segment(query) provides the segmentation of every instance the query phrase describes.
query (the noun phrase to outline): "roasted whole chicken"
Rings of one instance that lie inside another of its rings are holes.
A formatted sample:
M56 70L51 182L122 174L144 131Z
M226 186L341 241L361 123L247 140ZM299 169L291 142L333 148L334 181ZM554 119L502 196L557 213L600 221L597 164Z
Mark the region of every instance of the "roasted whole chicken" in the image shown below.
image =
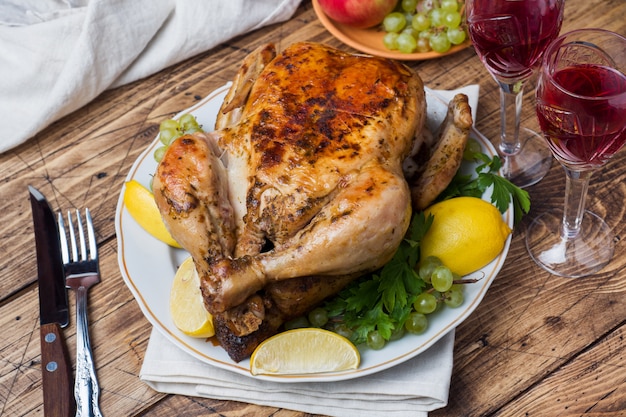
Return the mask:
M412 211L412 194L416 209L438 191L412 191L402 166L410 158L416 168L408 180L423 190L440 186L437 173L446 171L443 163L431 163L454 148L462 155L471 120L466 98L451 106L446 137L424 146L425 96L422 80L409 68L393 60L353 55L316 43L295 43L277 55L273 45L265 45L249 55L242 64L218 114L214 132L182 136L171 145L157 168L153 184L156 202L171 234L191 255L201 279L201 288L207 310L213 314L217 339L235 362L246 358L261 341L276 333L283 322L306 312L357 277L377 269L390 260L407 231ZM455 173L461 158L443 158Z

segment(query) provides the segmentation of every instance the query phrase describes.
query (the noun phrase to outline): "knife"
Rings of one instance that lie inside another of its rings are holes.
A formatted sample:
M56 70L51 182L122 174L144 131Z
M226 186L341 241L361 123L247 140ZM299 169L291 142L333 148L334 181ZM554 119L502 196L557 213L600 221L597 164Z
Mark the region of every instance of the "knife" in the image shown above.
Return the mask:
M63 334L61 328L67 326L69 322L69 313L64 272L61 256L59 240L59 233L53 212L44 196L35 187L29 186L36 245L40 310L40 337L42 361L42 380L44 399L44 416L49 417L66 417L73 416L75 412L75 401L72 392L73 381L71 363Z

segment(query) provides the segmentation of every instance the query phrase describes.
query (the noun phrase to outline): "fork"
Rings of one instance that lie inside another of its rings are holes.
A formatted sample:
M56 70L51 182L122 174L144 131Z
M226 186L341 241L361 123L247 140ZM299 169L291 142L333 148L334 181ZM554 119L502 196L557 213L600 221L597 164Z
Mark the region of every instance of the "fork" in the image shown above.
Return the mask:
M61 250L66 280L66 287L76 291L76 321L77 329L76 372L74 392L77 408L76 417L103 417L99 407L99 387L94 365L88 330L87 315L87 294L90 287L100 282L97 248L92 218L89 209L85 209L85 214L88 243L88 249L83 226L80 211L76 209L76 220L80 246L80 258L71 212L68 211L67 217L69 225L69 237L71 248L69 247L62 214L58 212L58 220Z

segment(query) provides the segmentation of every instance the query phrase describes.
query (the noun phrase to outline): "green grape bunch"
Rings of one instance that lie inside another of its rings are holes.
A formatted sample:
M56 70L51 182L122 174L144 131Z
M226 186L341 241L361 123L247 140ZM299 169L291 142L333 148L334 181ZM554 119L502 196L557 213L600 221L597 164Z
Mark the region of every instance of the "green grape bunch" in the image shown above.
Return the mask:
M464 43L468 37L465 19L465 5L464 0L401 0L395 10L386 16L381 24L384 31L383 44L387 49L404 53L425 53L433 51L439 53L445 53L452 47Z
M196 118L192 114L184 113L178 120L172 119L167 119L162 121L159 126L159 139L162 145L155 150L153 155L156 162L160 162L162 159L167 149L172 142L183 135L203 131L202 126L198 124Z

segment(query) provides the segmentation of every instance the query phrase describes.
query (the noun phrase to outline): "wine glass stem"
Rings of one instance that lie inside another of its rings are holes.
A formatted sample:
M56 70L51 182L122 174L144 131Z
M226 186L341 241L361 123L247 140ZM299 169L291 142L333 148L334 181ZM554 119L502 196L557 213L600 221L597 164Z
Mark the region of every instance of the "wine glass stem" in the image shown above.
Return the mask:
M513 156L519 152L522 146L519 139L520 122L521 116L524 82L520 81L511 84L499 82L500 89L501 119L501 138L499 146L499 150L503 157Z
M500 90L500 105L501 127L500 142L498 145L498 151L503 160L502 171L504 177L513 181L514 174L511 160L522 148L519 138L523 91L524 86L523 81L510 84L498 80Z
M566 174L566 183L564 209L561 235L566 240L575 238L579 233L583 217L587 192L590 179L592 174L592 170L577 171L564 167Z

